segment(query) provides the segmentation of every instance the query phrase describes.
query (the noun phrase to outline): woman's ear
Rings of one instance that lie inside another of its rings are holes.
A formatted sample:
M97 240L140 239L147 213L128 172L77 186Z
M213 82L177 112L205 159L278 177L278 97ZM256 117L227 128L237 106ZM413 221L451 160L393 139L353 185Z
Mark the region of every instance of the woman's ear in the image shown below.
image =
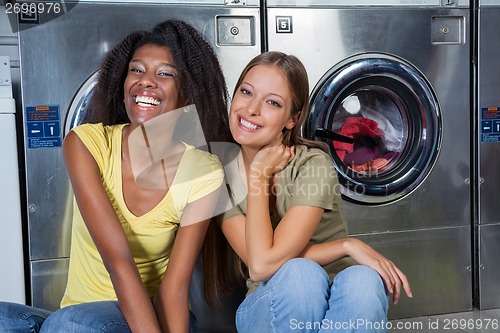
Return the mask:
M298 113L289 120L285 127L287 129L291 129L295 127L298 122L301 112L300 110Z

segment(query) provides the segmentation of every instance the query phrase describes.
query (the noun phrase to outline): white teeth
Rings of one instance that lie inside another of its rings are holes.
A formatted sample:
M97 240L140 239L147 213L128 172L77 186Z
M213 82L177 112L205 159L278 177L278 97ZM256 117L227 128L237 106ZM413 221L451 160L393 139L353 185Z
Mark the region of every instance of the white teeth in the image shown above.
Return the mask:
M139 104L143 106L152 106L150 105L156 106L160 104L160 101L155 99L151 97L143 96L136 96L135 99L136 104Z
M255 130L259 128L260 127L249 122L244 120L245 119L240 119L240 123L245 127L250 129Z

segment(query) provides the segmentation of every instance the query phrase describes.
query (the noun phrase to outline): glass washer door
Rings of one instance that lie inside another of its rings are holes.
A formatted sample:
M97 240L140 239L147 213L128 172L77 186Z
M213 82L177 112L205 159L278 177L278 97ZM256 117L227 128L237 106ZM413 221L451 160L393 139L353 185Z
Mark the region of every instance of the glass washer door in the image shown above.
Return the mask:
M430 85L421 72L409 63L392 55L377 53L365 53L348 58L331 68L316 85L311 98L311 112L302 132L308 138L326 142L329 146L332 159L337 169L342 195L347 200L362 204L384 204L398 200L415 190L430 172L436 160L441 142L441 116L438 102Z
M81 86L75 95L73 99L70 104L66 117L65 125L65 129L64 136L74 127L78 125L85 119L86 113L86 109L90 100L92 93L93 89L97 82L98 72L99 71L95 71Z

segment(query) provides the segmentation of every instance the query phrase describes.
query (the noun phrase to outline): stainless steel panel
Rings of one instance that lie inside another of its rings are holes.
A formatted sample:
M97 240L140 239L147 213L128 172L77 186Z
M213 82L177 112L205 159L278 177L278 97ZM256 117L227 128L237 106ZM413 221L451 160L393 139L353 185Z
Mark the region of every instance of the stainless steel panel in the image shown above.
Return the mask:
M498 255L500 248L500 206L498 202L498 189L500 185L500 175L498 171L498 165L500 153L500 142L482 142L481 108L500 107L500 82L496 70L500 65L500 61L498 57L500 50L500 41L498 37L500 26L498 19L500 12L500 1L480 1L482 8L479 9L478 76L478 108L477 112L479 127L479 148L478 152L479 174L479 265L479 300L481 309L495 308L500 307L500 286L498 282L500 277L500 268L498 264ZM483 4L496 5L496 7L490 6L483 6Z
M49 260L32 262L31 267L32 303L33 306L53 311L59 309L59 305L63 295L67 281L67 272L69 265L69 259L60 259L56 260Z
M388 257L407 275L412 288L413 298L408 298L404 293L397 305L391 304L389 308L389 319L421 316L429 314L435 314L465 311L472 309L472 293L470 267L471 263L470 227L460 227L458 228L442 228L379 234L367 234L353 236L366 242Z
M496 8L491 7L479 10L479 44L478 77L479 109L478 111L479 123L481 118L481 108L488 107L500 107L500 80L496 70L500 65L500 40L497 35L500 30L500 23L498 19L500 16L500 7ZM479 139L479 176L482 180L479 187L479 194L480 224L496 223L500 223L500 206L498 203L498 191L500 184L500 174L498 171L498 156L500 156L500 142L483 142Z
M479 0L478 3L479 3L479 7L499 6L500 6L500 1L498 0Z
M500 308L500 267L498 263L498 255L500 252L500 225L496 224L497 225L484 225L479 227L480 248L479 255L479 271L480 283L479 287L480 295L480 308L483 309Z

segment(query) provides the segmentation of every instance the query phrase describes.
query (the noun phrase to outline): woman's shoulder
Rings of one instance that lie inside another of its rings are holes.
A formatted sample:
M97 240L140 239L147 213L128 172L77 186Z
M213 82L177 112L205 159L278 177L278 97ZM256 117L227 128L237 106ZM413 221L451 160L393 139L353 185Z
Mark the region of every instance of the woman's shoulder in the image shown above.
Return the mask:
M72 131L79 135L79 136L83 135L92 136L98 136L107 137L114 134L118 132L121 134L122 129L126 124L114 125L105 125L102 123L84 123L86 124L81 124L73 128Z
M194 171L201 171L202 173L209 170L222 169L222 166L217 156L205 150L200 149L185 143L186 148L184 157L186 164L190 166Z
M321 149L317 148L313 148L302 145L296 145L295 148L295 156L293 160L289 164L298 166L306 164L315 164L333 166L333 163L330 155Z
M114 151L120 149L122 137L122 130L125 125L126 124L106 126L101 123L91 124L82 124L75 127L72 130L80 139L87 148L93 154L96 159L98 155L107 156Z
M329 154L318 148L313 148L300 145L295 146L295 156L289 164L285 168L281 174L283 178L293 181L301 179L309 181L313 179L334 178L336 177L336 171L331 158Z

